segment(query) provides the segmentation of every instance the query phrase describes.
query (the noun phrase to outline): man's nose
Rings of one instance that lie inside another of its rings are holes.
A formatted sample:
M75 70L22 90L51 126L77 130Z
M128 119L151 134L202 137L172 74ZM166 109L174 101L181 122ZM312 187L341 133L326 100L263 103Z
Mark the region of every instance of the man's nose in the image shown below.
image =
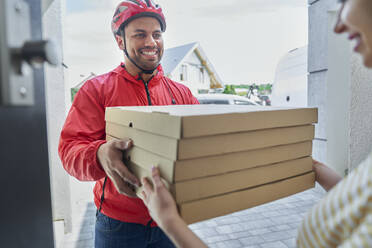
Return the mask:
M156 46L156 42L154 38L150 35L146 38L146 42L145 46L152 46L150 47Z

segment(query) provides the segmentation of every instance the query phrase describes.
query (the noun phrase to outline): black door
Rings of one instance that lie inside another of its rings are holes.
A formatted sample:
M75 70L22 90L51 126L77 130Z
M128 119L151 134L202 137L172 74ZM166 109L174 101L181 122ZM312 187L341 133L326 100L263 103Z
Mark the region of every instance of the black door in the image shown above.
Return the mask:
M51 203L50 180L49 173L47 139L43 68L34 70L34 96L35 102L33 106L19 107L0 105L0 247L28 247L47 248L54 247ZM30 19L32 34L32 40L42 40L41 5L40 0L24 0L30 7ZM22 30L12 30L12 32L22 32Z

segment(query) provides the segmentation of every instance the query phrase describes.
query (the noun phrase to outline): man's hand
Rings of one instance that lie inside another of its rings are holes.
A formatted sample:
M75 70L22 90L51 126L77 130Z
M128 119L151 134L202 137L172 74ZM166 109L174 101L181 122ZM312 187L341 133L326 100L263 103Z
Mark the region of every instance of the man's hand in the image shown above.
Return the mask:
M129 139L125 139L123 140L111 140L104 144L100 146L97 152L97 157L103 169L114 184L119 193L123 194L130 197L137 197L131 186L129 184L133 185L140 186L140 181L129 171L127 167L123 162L123 151L129 150L132 145L132 141Z
M174 220L180 218L177 209L176 204L172 196L163 183L160 178L159 168L153 167L152 172L152 183L151 185L149 179L145 178L142 179L144 191L142 192L143 200L145 204L149 210L151 216L163 229L167 229L169 225L171 225Z

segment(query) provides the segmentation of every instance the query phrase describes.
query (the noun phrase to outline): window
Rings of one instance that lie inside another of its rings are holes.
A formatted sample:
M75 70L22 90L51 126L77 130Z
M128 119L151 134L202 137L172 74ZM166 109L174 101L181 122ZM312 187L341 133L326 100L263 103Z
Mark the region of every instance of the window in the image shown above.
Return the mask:
M229 101L227 100L218 100L204 99L200 99L198 100L200 104L229 104Z
M183 64L182 66L181 64L180 73L180 80L183 81L187 81L188 77L187 72L187 65Z
M199 78L199 82L203 84L205 83L204 70L204 68L202 67L200 67Z
M248 101L234 100L234 104L239 105L256 105L254 104L253 103Z

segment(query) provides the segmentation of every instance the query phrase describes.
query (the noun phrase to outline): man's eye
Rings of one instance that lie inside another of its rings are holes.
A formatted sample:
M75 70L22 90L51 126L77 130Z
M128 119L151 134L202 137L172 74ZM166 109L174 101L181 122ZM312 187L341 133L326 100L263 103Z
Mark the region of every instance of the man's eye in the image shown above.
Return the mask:
M144 38L145 36L145 34L139 33L141 34L136 34L135 37L138 38Z
M160 39L162 36L162 34L158 33L157 33L153 35L154 39Z

